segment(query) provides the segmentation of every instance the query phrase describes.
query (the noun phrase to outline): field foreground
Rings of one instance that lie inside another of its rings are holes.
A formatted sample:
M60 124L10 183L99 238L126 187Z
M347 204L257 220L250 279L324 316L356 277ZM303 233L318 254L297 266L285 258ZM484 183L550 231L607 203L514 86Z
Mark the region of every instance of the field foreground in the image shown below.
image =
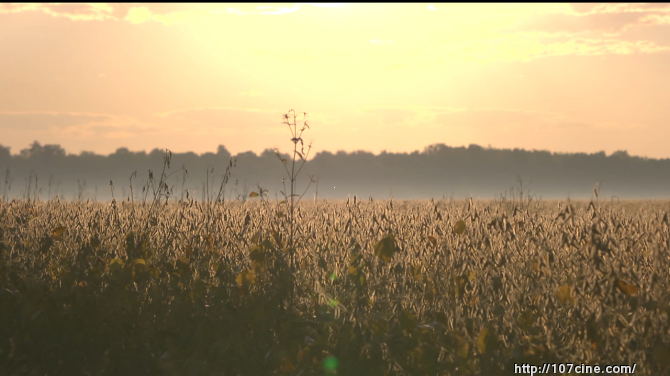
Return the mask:
M5 375L429 375L513 375L515 364L569 363L595 365L636 365L635 375L670 375L670 276L668 202L614 202L388 201L308 204L296 209L293 230L287 205L267 201L223 204L188 202L169 204L36 202L22 201L0 202L0 374Z

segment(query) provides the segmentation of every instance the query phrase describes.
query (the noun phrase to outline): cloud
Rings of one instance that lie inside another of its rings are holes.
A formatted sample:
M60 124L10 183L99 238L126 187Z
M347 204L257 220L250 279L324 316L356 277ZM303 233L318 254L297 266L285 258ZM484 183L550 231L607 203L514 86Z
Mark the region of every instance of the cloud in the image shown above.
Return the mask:
M558 14L547 14L534 17L519 26L518 30L533 31L539 31L549 33L575 34L590 31L596 31L611 34L619 33L629 27L644 25L651 25L647 17L653 13L649 12L641 12L627 13L593 13L582 15Z
M670 23L670 5L661 3L641 4L571 4L572 12L562 13L537 14L521 22L508 31L532 31L564 35L573 35L590 32L597 32L603 35L617 35L633 27L651 26Z
M255 109L245 109L225 107L202 107L200 108L191 108L155 114L156 117L167 119L167 123L177 126L183 126L191 132L198 134L204 134L208 132L217 132L222 130L229 131L246 131L250 130L255 131L285 132L284 126L281 126L282 116L283 111L278 111Z
M115 19L113 13L114 9L111 5L103 4L74 4L70 3L64 4L6 4L0 4L0 14L18 13L32 11L38 11L56 17L61 17L68 18L74 21L87 21Z
M432 122L435 126L442 127L466 129L472 131L514 131L523 132L527 131L538 132L573 132L605 130L634 130L649 129L648 125L640 123L631 123L604 121L587 121L575 119L565 115L556 113L507 109L456 109L434 110Z
M660 46L653 42L647 41L637 41L635 42L622 40L604 39L589 39L581 38L579 39L573 39L567 42L548 44L542 53L545 56L567 55L571 54L578 55L605 55L612 54L625 55L645 53L646 54L664 52L670 51L670 46Z
M507 41L483 41L476 43L465 43L460 47L459 58L465 60L482 63L493 63L503 61L523 61L528 62L536 59L557 56L567 56L571 55L580 56L624 55L639 54L652 54L670 51L670 46L659 45L655 42L646 40L631 41L614 38L601 38L597 37L587 38L579 38L564 36L549 36L534 35L529 37L522 43L515 39Z
M187 10L173 11L163 14L156 13L145 6L135 7L129 9L127 14L124 19L125 20L134 24L140 24L151 21L159 22L167 26L177 23L186 22L193 18L203 14L203 11L197 10Z
M146 7L132 7L128 12L128 13L124 19L134 24L140 24L152 20L153 16L152 12Z
M132 134L134 136L149 133L158 128L128 117L104 114L100 114L65 112L11 112L5 111L0 113L0 131L16 133L24 133L41 134L52 137L70 137L82 139L97 137L114 137L120 133Z
M73 126L79 126L92 123L102 123L110 121L114 118L108 115L68 113L46 112L0 112L0 129L4 128L7 130L15 129L28 130L39 130L50 129L61 130Z
M521 110L478 108L471 109L465 108L437 107L411 106L405 106L396 108L388 107L366 108L358 112L377 119L379 124L384 127L404 127L457 128L471 130L478 129L515 128L534 127L538 124L567 124L568 120L557 114Z
M581 14L606 13L629 12L662 11L670 11L670 3L574 3L569 5L576 13Z
M123 4L106 4L102 3L86 4L71 4L0 4L0 14L5 14L27 12L41 12L50 16L67 18L73 21L100 21L105 20L126 21L136 25L152 21L161 23L168 26L180 22L185 22L199 16L209 16L215 9L205 4L158 4L136 5L131 3ZM268 11L271 12L282 11L283 8Z
M647 125L640 123L610 122L612 121L599 122L578 120L559 113L499 108L464 108L442 107L405 106L396 108L386 107L366 108L358 111L364 115L370 115L378 120L383 126L406 127L424 127L446 129L459 129L472 131L505 130L562 131L573 131L589 129L594 130L601 130L605 129L618 130L648 129Z

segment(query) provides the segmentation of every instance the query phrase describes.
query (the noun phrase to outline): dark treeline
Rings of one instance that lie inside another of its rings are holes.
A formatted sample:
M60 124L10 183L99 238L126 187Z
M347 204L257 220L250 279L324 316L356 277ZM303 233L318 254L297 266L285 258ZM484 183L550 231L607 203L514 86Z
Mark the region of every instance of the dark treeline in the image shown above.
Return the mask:
M382 153L377 155L367 152L321 152L305 165L298 186L299 194L307 187L309 173L318 181L318 198L340 199L356 194L362 199L395 197L399 199L452 197L458 199L473 197L489 198L519 196L521 188L525 199L529 194L539 198L591 198L595 184L601 182L600 198L670 198L670 159L659 160L630 156L623 150L608 156L603 152L566 154L535 151L483 148L477 145L467 147L451 147L437 143L414 153ZM133 200L151 199L153 190L142 192L152 170L156 188L163 168L164 150L156 149L150 152L132 152L124 147L107 156L85 152L78 155L68 154L58 145L41 145L37 142L12 157L9 148L0 146L0 167L4 170L0 192L5 198L30 197L51 198L112 200L111 179L114 187L114 197L118 200L130 197L132 176ZM231 155L223 145L214 153L173 153L168 174L174 173L167 182L172 191L172 197L177 199L188 196L197 200L216 198ZM270 198L281 197L282 178L286 178L286 171L272 149L257 155L251 151L236 155L237 162L224 191L226 200L247 198L251 191L258 191L257 184L268 190ZM317 186L314 182L304 197L312 201ZM188 177L178 170L183 166L188 172Z

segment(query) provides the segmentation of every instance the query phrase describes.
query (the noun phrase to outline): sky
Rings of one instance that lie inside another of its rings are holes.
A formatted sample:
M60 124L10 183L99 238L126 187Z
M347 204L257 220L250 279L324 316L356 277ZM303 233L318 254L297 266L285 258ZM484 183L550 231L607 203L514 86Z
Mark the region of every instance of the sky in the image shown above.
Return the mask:
M282 124L282 115L291 109L308 113L309 128L303 135L306 144L313 140L312 156L321 151L413 152L435 143L562 152L613 152L619 150L650 158L670 158L670 4L276 4L5 4L0 5L0 144L17 154L33 142L61 145L68 153L93 152L106 155L123 146L133 151L169 148L175 152L215 152L220 144L234 154L277 147L285 153L292 147L288 126Z

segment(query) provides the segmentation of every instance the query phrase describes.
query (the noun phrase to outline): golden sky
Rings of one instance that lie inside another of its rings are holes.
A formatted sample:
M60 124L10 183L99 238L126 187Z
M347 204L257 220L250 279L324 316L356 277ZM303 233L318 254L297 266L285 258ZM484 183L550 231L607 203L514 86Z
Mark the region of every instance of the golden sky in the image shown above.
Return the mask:
M670 158L670 5L664 4L280 4L135 4L0 4L0 142L15 154L36 140L43 144L59 144L70 153L85 151L108 154L123 146L135 151L168 148L175 152L214 152L221 143L234 154L250 150L256 152L277 146L286 152L291 145L289 132L281 122L281 115L291 109L308 112L311 128L303 137L314 140L313 152L347 150L410 152L435 143L549 150L561 152L588 152L626 150L631 154L656 158Z

